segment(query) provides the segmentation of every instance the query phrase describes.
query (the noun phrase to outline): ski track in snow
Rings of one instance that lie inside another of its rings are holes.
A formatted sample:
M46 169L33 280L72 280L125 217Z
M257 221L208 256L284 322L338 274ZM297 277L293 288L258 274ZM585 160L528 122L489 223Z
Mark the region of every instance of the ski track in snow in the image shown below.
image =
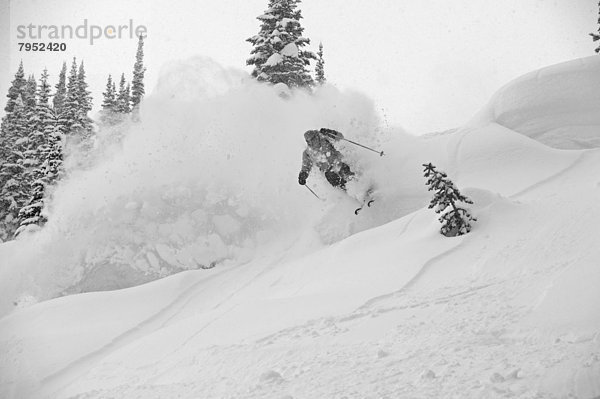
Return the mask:
M202 279L188 288L173 301L156 313L118 336L97 350L87 354L72 362L60 370L46 377L42 381L44 391L58 392L63 388L76 380L90 369L103 358L134 341L164 327L201 293L198 289L210 281L224 276L246 265L242 264L218 272L208 278ZM286 251L276 259L268 263L268 267L263 269L243 286L233 292L213 307L215 309L242 290L258 277L277 265L285 255ZM195 336L224 315L222 314L210 321L196 332Z
M561 177L572 170L576 168L579 164L583 162L587 154L596 150L581 150L581 152L577 159L576 159L569 165L563 169L552 175L531 185L520 191L510 196L511 199L517 198L525 194L551 182Z

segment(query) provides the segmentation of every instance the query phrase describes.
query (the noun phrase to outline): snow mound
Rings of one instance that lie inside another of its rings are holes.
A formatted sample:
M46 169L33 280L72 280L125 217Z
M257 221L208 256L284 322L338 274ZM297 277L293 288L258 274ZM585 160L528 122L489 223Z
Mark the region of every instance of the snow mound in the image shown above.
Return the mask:
M600 148L600 92L600 60L596 55L548 67L527 74L508 84L497 92L488 105L472 123L480 126L490 122L494 122L532 138L552 147L566 149Z

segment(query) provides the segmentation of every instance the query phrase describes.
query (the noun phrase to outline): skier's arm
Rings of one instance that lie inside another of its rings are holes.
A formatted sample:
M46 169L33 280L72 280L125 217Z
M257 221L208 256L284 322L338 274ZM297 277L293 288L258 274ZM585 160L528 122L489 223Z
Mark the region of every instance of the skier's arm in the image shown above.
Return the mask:
M312 167L312 160L306 149L303 154L302 162L302 166L301 170L299 174L298 181L300 185L305 185L309 174Z
M344 137L341 132L336 131L332 129L325 128L321 128L319 132L327 137L335 140L339 140L344 139Z

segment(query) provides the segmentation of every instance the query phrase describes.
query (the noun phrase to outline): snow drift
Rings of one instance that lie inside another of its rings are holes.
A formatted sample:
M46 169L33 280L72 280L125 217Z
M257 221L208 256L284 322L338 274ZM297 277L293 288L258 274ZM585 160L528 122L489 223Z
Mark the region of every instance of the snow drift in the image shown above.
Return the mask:
M600 98L598 94L600 87L598 72L600 61L599 57L589 57L560 64L529 73L513 81L497 92L487 107L473 123L481 125L492 121L535 139L552 147L567 149L583 149L600 147L600 135L597 127L600 123Z

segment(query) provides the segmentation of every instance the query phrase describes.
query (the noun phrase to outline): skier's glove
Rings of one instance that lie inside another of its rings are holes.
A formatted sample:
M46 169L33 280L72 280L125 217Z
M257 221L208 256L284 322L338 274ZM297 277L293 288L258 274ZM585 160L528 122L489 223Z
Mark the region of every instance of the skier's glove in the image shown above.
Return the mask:
M305 171L301 171L298 178L298 181L300 185L304 185L306 184L306 180L308 176L308 173Z

